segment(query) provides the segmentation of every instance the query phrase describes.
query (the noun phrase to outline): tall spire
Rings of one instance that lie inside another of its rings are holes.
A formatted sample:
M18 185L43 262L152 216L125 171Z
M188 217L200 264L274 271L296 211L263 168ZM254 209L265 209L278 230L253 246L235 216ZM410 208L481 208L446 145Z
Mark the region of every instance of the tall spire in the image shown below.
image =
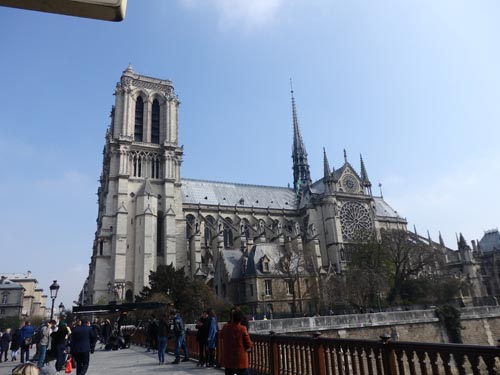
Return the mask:
M301 185L311 183L310 171L307 157L307 153L301 136L298 120L293 88L291 79L290 79L293 122L293 129L294 133L292 155L294 179L294 187L297 191L301 189Z
M361 176L361 180L362 178L363 183L365 183L365 186L371 186L371 182L369 180L366 170L362 155L360 153Z
M445 245L445 244L440 231L439 232L439 241L440 245L444 247Z
M363 159L362 155L360 154L361 175L361 179L363 184L367 189L368 192L371 196L371 183L368 177Z
M323 146L324 166L324 178L326 178L330 177L331 171L330 173L330 168L325 148Z

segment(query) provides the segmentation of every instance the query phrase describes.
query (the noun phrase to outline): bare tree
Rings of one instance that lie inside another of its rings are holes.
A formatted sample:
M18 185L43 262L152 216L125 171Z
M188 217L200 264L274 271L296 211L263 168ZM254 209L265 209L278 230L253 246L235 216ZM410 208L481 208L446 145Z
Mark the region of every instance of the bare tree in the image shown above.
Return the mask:
M381 233L381 245L383 250L386 254L390 266L389 270L392 281L392 288L390 298L392 302L400 303L403 299L401 294L402 288L412 280L420 276L425 277L434 271L442 261L441 254L429 245L421 240L413 233L403 230L383 230Z
M386 292L388 289L391 264L387 253L382 247L380 243L375 241L371 241L367 243L363 243L351 246L349 253L349 262L345 276L346 280L346 298L351 305L361 307L376 306L380 307L380 303L381 293Z

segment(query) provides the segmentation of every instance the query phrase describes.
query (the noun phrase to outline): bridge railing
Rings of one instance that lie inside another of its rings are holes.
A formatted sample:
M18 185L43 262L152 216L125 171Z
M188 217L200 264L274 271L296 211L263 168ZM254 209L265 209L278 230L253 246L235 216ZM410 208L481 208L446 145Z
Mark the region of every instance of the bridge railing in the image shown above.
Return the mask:
M430 375L500 374L500 349L493 346L424 343L397 341L384 337L379 340L368 340L321 338L319 334L312 337L276 335L272 333L268 335L252 334L253 349L249 356L251 375L392 375L417 374ZM198 359L198 346L196 340L196 332L187 332L187 343L191 358ZM216 352L216 360L219 367L223 362L223 341L219 339ZM132 338L133 343L142 344L146 342L143 331L137 331ZM173 350L175 340L168 340L168 351Z

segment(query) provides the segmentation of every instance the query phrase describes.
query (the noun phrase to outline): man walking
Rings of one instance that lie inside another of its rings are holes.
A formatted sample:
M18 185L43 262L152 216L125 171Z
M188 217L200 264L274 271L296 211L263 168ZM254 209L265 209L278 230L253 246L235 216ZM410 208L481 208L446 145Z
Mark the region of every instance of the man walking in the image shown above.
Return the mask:
M87 371L89 366L90 354L91 342L94 336L94 332L92 328L84 318L73 330L71 336L71 352L76 363L76 375L85 375Z
M47 323L44 323L40 329L39 353L38 358L38 368L40 369L43 367L45 360L47 350L50 342L50 338L51 332L55 325L55 320L52 320Z
M21 350L21 363L29 362L30 355L30 350L32 343L32 337L34 333L34 330L29 321L26 321L24 326L20 329L20 336L19 338Z
M185 356L183 362L189 361L189 357L185 337L185 328L184 323L181 316L178 312L176 313L174 309L171 313L173 316L173 332L175 337L176 343L174 355L175 355L175 359L171 364L180 364L180 350L182 346Z

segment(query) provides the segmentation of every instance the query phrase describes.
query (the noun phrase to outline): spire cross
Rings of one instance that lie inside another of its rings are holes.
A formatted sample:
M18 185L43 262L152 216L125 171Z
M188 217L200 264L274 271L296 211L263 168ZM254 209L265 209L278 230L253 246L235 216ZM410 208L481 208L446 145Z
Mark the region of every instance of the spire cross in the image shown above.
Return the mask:
M383 184L379 182L378 186L380 191L380 195L382 199L383 198L382 185Z

